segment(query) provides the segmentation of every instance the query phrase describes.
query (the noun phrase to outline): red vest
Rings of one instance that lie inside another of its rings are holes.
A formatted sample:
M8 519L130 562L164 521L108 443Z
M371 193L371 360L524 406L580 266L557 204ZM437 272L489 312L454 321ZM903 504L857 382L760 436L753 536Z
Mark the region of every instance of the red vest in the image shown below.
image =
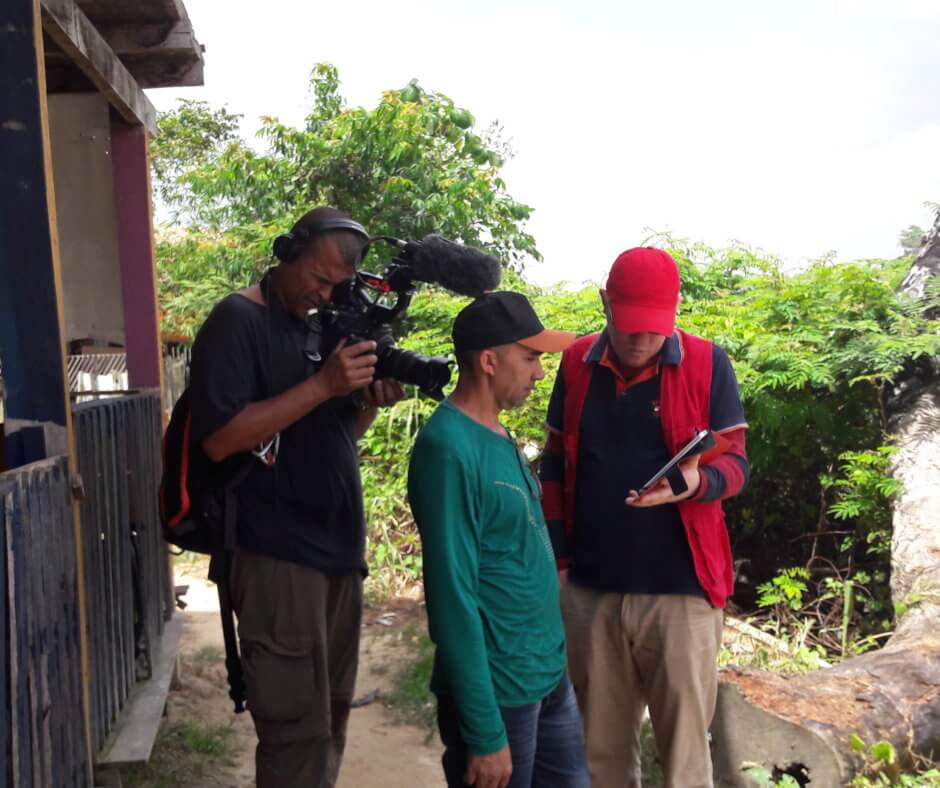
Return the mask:
M712 367L712 342L677 330L681 353L680 364L660 364L660 412L666 448L671 456L694 435L695 430L709 426ZM730 547L721 501L698 502L687 499L677 504L691 551L696 575L711 605L721 609L733 590L733 569ZM574 536L576 478L581 416L594 367L586 358L600 334L593 334L578 339L564 354L561 367L565 385L565 395L563 440L565 460L564 491L564 510L565 528L570 541Z

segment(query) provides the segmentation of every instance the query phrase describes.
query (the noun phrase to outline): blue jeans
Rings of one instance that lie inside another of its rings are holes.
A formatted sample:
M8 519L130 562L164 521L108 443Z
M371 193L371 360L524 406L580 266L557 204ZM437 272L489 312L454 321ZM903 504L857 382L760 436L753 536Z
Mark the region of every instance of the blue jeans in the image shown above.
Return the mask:
M505 725L513 766L509 788L589 788L590 784L583 744L582 724L572 685L566 675L555 689L541 701L519 707L501 707L500 711ZM438 699L438 723L441 739L445 747L442 763L448 788L463 788L467 759L467 749L460 733L458 709L452 697L442 694Z

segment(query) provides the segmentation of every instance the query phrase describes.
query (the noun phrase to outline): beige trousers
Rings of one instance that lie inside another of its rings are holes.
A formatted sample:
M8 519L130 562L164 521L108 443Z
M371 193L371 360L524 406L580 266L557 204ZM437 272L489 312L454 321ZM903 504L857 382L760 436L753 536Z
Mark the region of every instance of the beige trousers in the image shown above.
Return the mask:
M601 593L568 582L562 589L561 601L567 634L569 669L584 719L587 756L593 788L640 788L640 734L643 711L648 706L659 758L664 772L664 788L711 788L713 784L708 732L715 708L717 689L717 658L722 634L723 612L697 596Z

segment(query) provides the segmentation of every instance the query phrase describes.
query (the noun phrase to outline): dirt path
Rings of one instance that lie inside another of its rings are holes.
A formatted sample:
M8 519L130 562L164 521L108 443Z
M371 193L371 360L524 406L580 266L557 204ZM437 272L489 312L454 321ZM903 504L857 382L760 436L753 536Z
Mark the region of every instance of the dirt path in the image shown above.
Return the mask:
M181 646L181 688L169 694L168 721L192 720L219 726L232 726L233 758L208 777L204 776L193 782L179 784L179 788L249 788L253 786L255 734L249 714L234 715L228 695L224 669L224 647L219 620L215 588L204 582L204 571L196 568L191 575L177 574L177 583L191 586L185 597L184 630ZM440 745L436 738L429 743L426 731L396 721L380 700L352 710L348 733L347 746L338 788L425 788L439 788L443 783L440 766ZM403 629L410 625L423 625L423 616L415 603L403 602L384 609L365 608L356 697L363 697L376 690L381 694L390 691L393 676L408 652L399 645Z

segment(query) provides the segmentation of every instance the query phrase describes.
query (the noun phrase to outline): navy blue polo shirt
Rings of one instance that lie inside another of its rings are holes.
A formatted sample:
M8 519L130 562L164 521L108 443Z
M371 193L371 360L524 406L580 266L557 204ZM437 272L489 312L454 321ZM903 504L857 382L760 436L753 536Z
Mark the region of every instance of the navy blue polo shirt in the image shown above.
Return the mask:
M625 384L605 360L608 342L606 332L602 333L587 356L593 367L581 417L575 507L575 538L569 566L572 581L604 592L665 594L703 594L694 570L691 552L677 506L673 503L650 508L634 508L623 503L630 489L637 489L670 458L664 439L659 406L660 378L657 367ZM733 369L725 351L714 345L709 429L717 431L745 423ZM558 374L546 418L551 429L563 430L565 392L563 375ZM659 364L680 364L681 350L677 335L667 339L659 355Z

